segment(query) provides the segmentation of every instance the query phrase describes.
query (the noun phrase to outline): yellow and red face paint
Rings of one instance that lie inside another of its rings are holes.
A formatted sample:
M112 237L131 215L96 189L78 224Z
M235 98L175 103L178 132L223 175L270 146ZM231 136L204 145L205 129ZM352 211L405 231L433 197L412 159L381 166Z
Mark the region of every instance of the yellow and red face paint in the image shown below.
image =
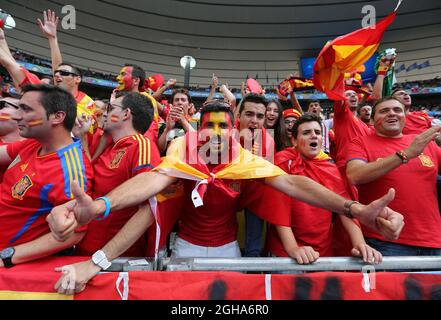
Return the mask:
M111 115L110 120L112 122L117 123L115 122L120 122L120 120L119 116L115 115Z
M43 125L44 121L41 119L35 119L37 120L32 120L27 122L27 125L30 127L34 127L36 126Z
M128 91L132 89L133 85L133 79L132 75L133 67L123 67L120 72L116 79L119 83L120 83L116 90L124 91Z
M0 113L0 121L7 121L11 119L11 118L10 114L6 113Z
M201 129L212 130L213 130L215 134L220 135L222 135L222 130L226 130L231 131L232 129L232 121L228 113L224 112L210 112L203 115L201 122ZM223 124L226 123L227 127L225 128ZM208 126L209 122L211 124L209 128Z

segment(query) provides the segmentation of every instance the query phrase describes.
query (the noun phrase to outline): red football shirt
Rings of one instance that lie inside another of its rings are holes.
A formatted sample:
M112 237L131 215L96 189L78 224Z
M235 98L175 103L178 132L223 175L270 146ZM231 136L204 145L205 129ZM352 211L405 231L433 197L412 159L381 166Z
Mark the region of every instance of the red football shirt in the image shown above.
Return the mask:
M79 181L81 187L89 192L92 182L92 168L87 158L82 151L80 141L76 141L56 152L42 156L37 155L42 145L35 140L29 139L23 141L15 142L8 145L7 151L12 161L5 173L3 182L0 186L0 249L13 245L25 243L36 239L50 232L48 225L45 220L46 216L54 206L60 205L73 198L71 191L71 184L73 180Z
M106 148L104 152L93 162L93 166L95 177L92 195L93 198L103 196L130 178L142 172L150 171L154 167L159 164L160 160L159 152L155 144L140 134L128 136L121 139ZM100 249L109 241L114 237L125 224L138 210L137 206L116 211L112 211L106 220L98 221L92 221L88 226L88 232L78 246L78 254L85 255L91 255L96 251ZM146 242L144 237L138 240L134 245L123 254L125 256L145 256Z
M396 191L395 199L389 204L390 208L403 214L405 225L398 240L393 242L408 245L441 248L441 219L438 206L436 181L441 162L441 150L432 141L420 156L412 159L406 164L401 165L380 178L369 183L358 185L360 202L366 204L386 194L389 188L393 187ZM387 138L373 135L356 138L350 145L348 152L348 160L357 159L370 162L393 155L396 151L406 149L414 139L416 135L405 135L400 138ZM380 234L368 228L363 227L364 236L385 240Z
M310 246L320 253L320 256L332 256L332 212L328 210L312 206L306 203L286 195L268 186L264 193L262 201L269 208L260 208L263 210L272 210L285 219L280 221L280 225L289 225L292 229L297 242L299 246ZM275 163L287 173L305 176L323 185L344 197L348 198L344 182L335 164L329 160L304 160L293 148L289 148L276 154L275 159ZM271 226L268 233L266 245L267 250L277 256L288 257L275 227Z
M428 115L428 114L424 112L420 112L416 111L418 112L408 112L406 115L406 120L405 125L403 129L403 134L418 134L432 127L432 120Z
M352 139L353 139L359 136L364 136L372 133L371 129L361 120L355 116L353 114L348 107L344 106L342 102L336 101L334 104L334 126L336 154L336 159L335 157L337 168L345 167L346 163L346 159L347 149Z

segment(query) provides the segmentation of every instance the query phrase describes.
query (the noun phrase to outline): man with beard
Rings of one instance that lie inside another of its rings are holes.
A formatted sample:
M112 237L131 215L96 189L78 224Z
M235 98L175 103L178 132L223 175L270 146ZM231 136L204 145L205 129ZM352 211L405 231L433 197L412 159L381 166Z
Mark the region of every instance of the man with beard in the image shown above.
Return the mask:
M372 108L370 105L366 104L364 105L360 105L357 109L357 114L359 118L360 119L367 125L369 126L367 127L373 128L373 126L371 123L371 118Z
M92 182L92 169L88 160L82 150L81 143L71 137L71 132L76 116L75 106L76 102L71 94L61 88L45 85L30 85L23 88L23 95L18 103L19 109L11 116L17 123L21 136L29 139L12 143L6 146L0 146L0 165L9 165L0 187L0 257L0 267L12 267L16 264L25 262L52 255L76 244L84 235L85 228L75 228L69 238L63 243L55 240L50 234L45 218L53 207L71 200L73 196L72 189L73 180L78 181L80 190L89 192Z

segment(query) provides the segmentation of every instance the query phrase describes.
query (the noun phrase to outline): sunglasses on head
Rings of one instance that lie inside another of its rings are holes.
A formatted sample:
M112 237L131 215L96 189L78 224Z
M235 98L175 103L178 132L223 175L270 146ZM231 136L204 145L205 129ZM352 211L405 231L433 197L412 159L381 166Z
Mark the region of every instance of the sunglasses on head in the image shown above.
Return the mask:
M71 72L63 70L57 70L54 72L54 76L58 73L60 73L61 76L79 76L78 74Z
M6 107L11 107L15 109L19 109L19 106L16 105L5 100L1 100L0 103L0 109L2 109Z

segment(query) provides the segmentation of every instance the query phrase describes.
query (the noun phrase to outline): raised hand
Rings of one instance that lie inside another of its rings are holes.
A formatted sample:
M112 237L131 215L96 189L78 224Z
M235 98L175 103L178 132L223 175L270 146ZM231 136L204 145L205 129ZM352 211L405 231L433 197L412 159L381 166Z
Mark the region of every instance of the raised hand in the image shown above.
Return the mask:
M38 17L37 22L43 34L48 38L56 38L57 36L57 28L59 20L59 18L55 15L55 11L48 10L43 12L44 22L44 24Z
M50 228L52 236L58 241L62 242L69 238L73 234L74 230L79 226L75 218L73 209L74 209L77 200L72 200L61 205L54 207L49 215L47 215L46 220Z
M417 157L422 153L430 141L437 139L440 135L441 130L441 126L433 126L420 134L417 136L415 138L412 142L406 150L405 148L405 153L406 155L409 159Z

